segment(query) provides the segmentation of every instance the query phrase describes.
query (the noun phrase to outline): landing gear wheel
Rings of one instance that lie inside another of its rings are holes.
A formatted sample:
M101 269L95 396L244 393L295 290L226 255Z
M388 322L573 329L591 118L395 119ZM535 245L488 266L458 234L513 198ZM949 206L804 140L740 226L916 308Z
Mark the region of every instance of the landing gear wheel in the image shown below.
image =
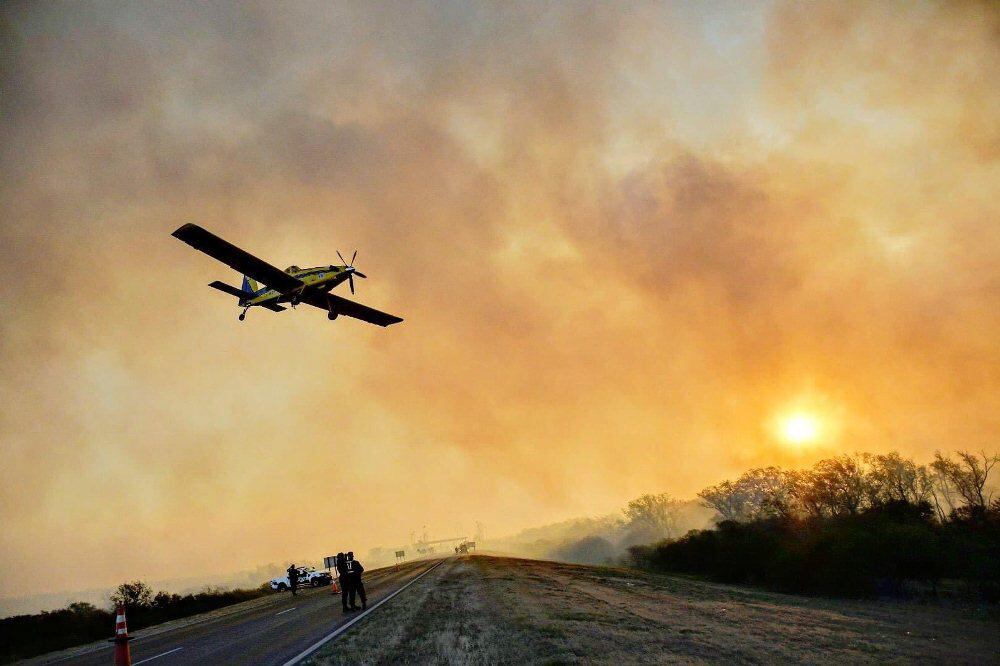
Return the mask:
M244 321L246 317L246 312L244 312L239 315L239 319L240 321Z
M328 319L332 321L336 319L338 315L338 313L334 312L328 312Z

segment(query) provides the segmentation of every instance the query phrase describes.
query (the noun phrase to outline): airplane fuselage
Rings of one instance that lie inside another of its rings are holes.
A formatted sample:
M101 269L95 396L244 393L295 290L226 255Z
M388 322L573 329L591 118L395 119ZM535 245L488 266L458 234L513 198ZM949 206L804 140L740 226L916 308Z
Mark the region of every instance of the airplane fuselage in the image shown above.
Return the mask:
M342 265L331 265L327 266L301 269L296 266L292 266L286 269L286 273L301 280L304 284L302 288L294 292L283 294L276 290L265 287L253 293L252 298L241 301L240 306L244 307L276 303L290 302L295 303L302 300L301 296L306 290L320 292L327 292L348 279L354 271L353 267Z

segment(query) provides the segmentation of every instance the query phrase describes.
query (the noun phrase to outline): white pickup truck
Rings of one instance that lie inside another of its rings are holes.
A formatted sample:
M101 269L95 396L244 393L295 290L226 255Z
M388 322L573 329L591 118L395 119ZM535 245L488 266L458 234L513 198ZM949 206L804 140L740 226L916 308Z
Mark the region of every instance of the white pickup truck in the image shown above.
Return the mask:
M314 568L300 567L296 567L298 574L297 581L298 587L317 587L331 584L332 579L330 573L326 571L318 571ZM277 591L285 591L290 589L289 579L286 575L269 581L270 588Z

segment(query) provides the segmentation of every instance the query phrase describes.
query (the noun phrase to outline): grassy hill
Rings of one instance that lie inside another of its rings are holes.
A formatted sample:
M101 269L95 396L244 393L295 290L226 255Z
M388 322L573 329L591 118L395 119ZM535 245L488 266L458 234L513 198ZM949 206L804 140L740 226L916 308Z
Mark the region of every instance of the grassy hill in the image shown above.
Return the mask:
M900 602L865 602L804 598L622 569L478 555L453 559L426 576L312 658L312 664L399 663L561 663L585 661L604 663L646 663L670 661L781 662L901 662L995 663L1000 650L1000 624L992 611L969 606L924 605Z

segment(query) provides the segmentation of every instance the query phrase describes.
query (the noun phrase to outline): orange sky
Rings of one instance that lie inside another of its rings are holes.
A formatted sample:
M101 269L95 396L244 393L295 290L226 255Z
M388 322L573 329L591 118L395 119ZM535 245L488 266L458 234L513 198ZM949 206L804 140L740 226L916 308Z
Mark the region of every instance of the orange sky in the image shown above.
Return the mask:
M0 200L0 405L0 595L23 594L233 570L293 556L397 544L423 525L441 537L481 521L493 535L572 516L610 512L641 492L666 491L682 496L757 464L803 465L836 452L898 450L925 461L937 448L995 449L1000 422L1000 16L994 3L606 4L211 4L7 2L0 6ZM205 284L240 277L168 236L184 222L196 222L276 264L320 265L358 247L359 299L407 318L387 331L304 308L279 315L254 310L241 325L234 304ZM802 411L822 425L817 442L794 448L776 438L775 418Z

